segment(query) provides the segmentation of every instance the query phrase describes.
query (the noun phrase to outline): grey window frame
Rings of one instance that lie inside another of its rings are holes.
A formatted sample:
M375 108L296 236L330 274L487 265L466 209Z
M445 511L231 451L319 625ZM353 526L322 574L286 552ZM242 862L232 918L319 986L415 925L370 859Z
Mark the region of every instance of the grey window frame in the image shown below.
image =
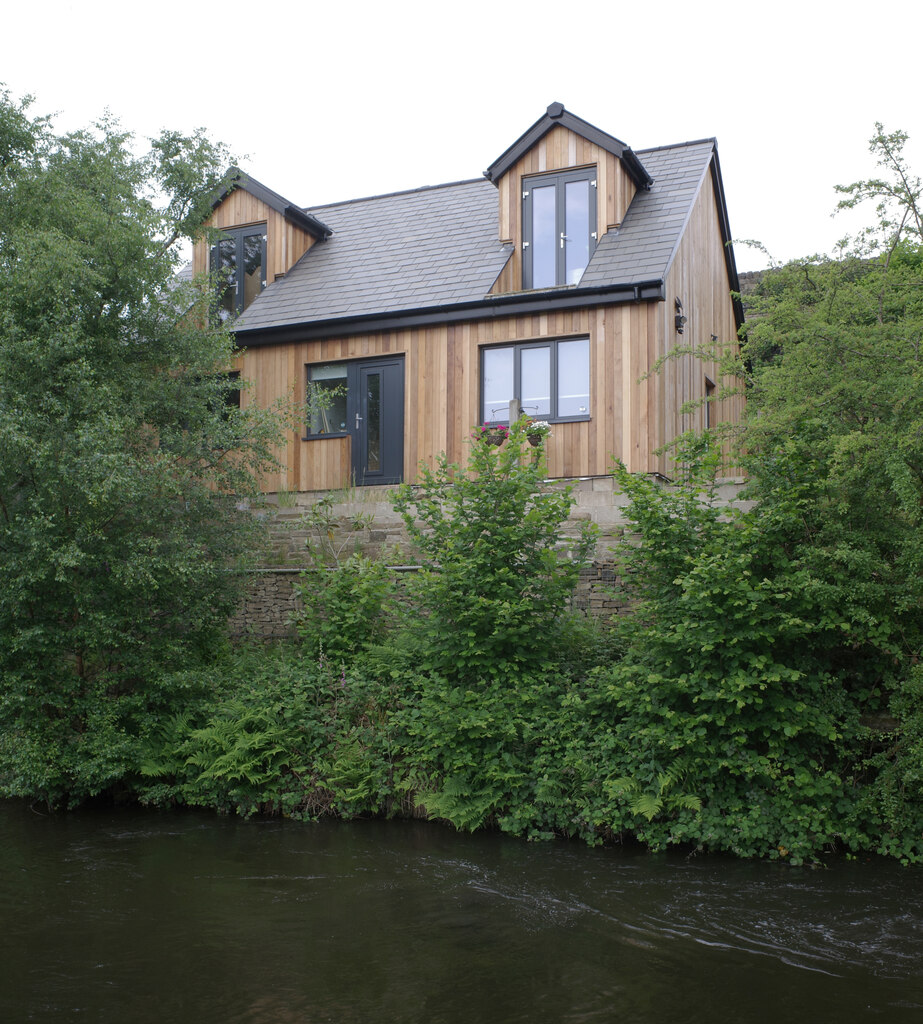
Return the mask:
M521 180L522 202L522 285L524 289L533 289L533 257L534 245L532 226L532 195L535 187L555 186L555 238L561 237L565 229L565 184L575 181L587 181L591 183L588 223L589 227L588 250L588 263L592 256L598 240L598 203L597 170L596 165L579 169L525 176ZM555 288L566 284L566 253L564 247L555 247Z
M588 390L592 396L592 341L588 334L548 339L537 339L521 342L481 346L479 354L479 409L481 422L491 424L509 424L509 419L490 418L489 411L484 406L484 355L486 351L498 351L504 349L513 349L513 388L514 394L509 397L521 400L521 352L525 350L546 348L550 349L550 400L552 409L556 410L559 402L558 385L558 345L566 343L586 340L588 344ZM550 423L577 422L589 421L592 417L589 409L593 403L588 398L588 411L585 415L559 416L552 413L546 416L534 413L528 409L522 407L522 412L534 419L543 419Z
M231 239L235 241L236 251L236 272L234 282L228 282L228 287L233 286L235 290L234 315L239 315L243 312L244 290L242 277L240 271L243 264L244 238L256 235L261 235L261 267L260 292L265 289L267 282L267 224L258 222L247 226L220 229L220 234L210 248L210 269L214 272L220 269L218 263L220 242Z

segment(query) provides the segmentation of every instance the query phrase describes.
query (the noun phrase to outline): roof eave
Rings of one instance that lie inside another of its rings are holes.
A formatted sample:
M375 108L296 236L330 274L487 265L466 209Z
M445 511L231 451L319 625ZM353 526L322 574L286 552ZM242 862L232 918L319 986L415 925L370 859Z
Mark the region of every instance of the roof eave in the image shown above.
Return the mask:
M596 305L648 301L664 301L665 295L663 278L636 282L580 288L570 288L530 293L509 293L466 302L333 318L266 328L244 329L235 332L239 347L254 347L384 330L395 330L493 318L582 308Z

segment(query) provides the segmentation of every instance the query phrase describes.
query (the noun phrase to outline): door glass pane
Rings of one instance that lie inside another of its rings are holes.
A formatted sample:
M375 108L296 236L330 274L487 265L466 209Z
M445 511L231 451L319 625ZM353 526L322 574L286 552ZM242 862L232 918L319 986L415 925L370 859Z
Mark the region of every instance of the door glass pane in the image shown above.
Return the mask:
M522 411L533 418L545 418L551 415L550 393L551 385L550 347L526 348L521 350L521 401Z
M589 408L589 339L558 342L557 350L558 417L587 416Z
M366 395L365 423L367 443L365 472L381 472L381 374L369 372L365 375Z
M344 432L347 428L346 410L347 398L347 364L329 364L311 367L307 398L309 433L314 434L322 434Z
M243 236L243 305L241 309L245 309L260 292L262 284L262 233L258 234L248 235Z
M532 255L532 288L553 287L556 283L556 225L555 220L556 186L550 185L532 189L532 239L531 243Z
M221 275L222 289L218 302L218 315L223 320L227 319L236 312L236 292L237 248L235 239L223 239L218 242L215 250L216 254L216 266L212 268Z
M565 183L565 233L566 237L565 256L565 280L567 284L578 284L589 259L589 240L590 229L589 214L590 198L589 191L591 186L587 180Z
M482 423L500 422L509 422L509 400L513 398L514 376L514 352L513 347L484 349L483 354L483 392Z

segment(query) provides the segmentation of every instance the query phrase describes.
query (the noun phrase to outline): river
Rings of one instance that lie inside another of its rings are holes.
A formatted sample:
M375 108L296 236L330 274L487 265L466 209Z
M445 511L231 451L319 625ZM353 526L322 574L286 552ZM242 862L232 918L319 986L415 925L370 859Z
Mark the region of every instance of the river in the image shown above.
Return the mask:
M617 1022L624 1024L923 1022L923 871L879 860L835 861L822 870L701 856L653 855L627 848L592 849L576 843L532 844L495 834L460 835L438 824L415 822L301 823L220 818L205 813L99 809L49 817L13 801L0 805L0 1021L204 1024L390 1024L477 1024Z

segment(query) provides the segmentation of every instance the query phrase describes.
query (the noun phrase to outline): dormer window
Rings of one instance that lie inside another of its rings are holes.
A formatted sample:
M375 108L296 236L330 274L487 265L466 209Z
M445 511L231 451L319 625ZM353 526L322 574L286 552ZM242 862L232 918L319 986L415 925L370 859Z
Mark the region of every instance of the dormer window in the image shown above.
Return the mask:
M526 290L578 284L597 244L596 186L596 168L576 170L522 178L523 285Z
M222 238L211 248L211 270L221 274L222 283L227 282L219 298L219 315L223 320L238 315L253 301L265 286L266 250L266 224L234 229L224 229Z

